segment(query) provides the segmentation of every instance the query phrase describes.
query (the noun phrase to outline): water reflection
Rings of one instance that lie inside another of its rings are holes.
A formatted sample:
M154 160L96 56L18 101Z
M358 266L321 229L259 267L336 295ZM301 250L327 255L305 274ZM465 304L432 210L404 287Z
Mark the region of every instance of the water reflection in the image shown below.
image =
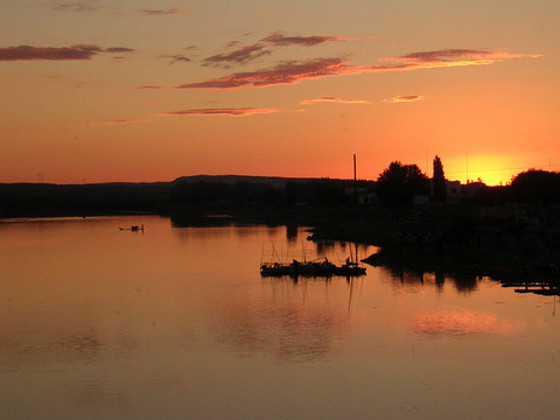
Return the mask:
M297 240L298 238L298 225L292 224L288 224L286 227L286 237L289 242L293 242Z
M327 258L334 262L342 261L357 248L341 242L309 242L304 228L234 226L173 228L168 219L145 217L72 220L56 223L0 223L0 314L0 385L4 391L0 408L10 418L270 418L327 419L398 418L407 415L419 418L557 418L560 414L557 391L560 386L560 365L555 357L560 353L560 319L555 316L555 301L549 297L514 293L491 279L369 267L365 276L356 279L260 278L259 266L264 249L275 247L280 258ZM119 231L117 227L145 224L144 236ZM374 249L357 246L360 257Z
M469 274L461 274L447 275L441 272L433 272L416 271L399 267L384 267L383 269L388 272L393 280L394 286L398 287L402 285L409 287L421 287L427 285L433 285L441 292L446 282L451 283L458 292L467 293L471 293L477 291L479 281L481 280L481 277Z
M175 214L171 215L170 219L173 226L178 228L197 227L212 227L229 226L234 223L232 216L225 214L209 215L205 213L198 214L190 212L186 212L183 214Z
M329 302L329 294L334 294L331 280L302 279L298 281L288 278L262 279L262 299L250 302L236 300L225 302L222 309L218 310L210 329L213 335L218 342L243 356L255 356L259 353L273 355L278 361L294 363L315 361L327 357L332 353L335 342L343 339L349 331L349 319L344 307L333 301Z
M450 309L437 312L427 312L416 315L413 326L415 333L423 335L432 336L446 335L451 336L486 335L511 334L519 330L523 327L523 323L500 319L496 314L477 311L473 311L461 308Z

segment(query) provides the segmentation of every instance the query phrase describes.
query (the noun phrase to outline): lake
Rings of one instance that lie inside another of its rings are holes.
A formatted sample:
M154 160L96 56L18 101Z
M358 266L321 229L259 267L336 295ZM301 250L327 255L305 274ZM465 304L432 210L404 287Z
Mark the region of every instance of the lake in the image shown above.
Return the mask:
M394 273L384 268L368 267L366 277L315 279L261 278L258 267L263 260L326 257L338 264L357 249L360 259L376 251L374 247L336 242L310 243L304 229L257 226L175 227L167 217L120 217L0 221L0 411L4 419L382 419L394 418L465 419L560 418L560 324L556 297L517 293L490 279L456 278L428 273ZM144 232L118 230L144 224Z

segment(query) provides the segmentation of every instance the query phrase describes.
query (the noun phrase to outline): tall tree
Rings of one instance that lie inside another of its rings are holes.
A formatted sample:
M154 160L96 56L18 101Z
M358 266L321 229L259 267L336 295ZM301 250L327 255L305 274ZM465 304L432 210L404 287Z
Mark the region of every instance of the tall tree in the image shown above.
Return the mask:
M531 169L520 173L512 180L510 188L513 201L535 204L542 204L546 205L551 204L560 204L560 173L556 172L550 172L542 170Z
M435 201L441 202L445 202L447 194L446 187L446 182L444 174L443 166L440 158L436 155L433 161L433 176L432 181L433 193Z
M378 177L376 187L376 191L379 199L391 207L406 207L412 204L414 195L428 194L427 181L427 177L421 171L417 165L413 164L404 165L398 161L394 161Z

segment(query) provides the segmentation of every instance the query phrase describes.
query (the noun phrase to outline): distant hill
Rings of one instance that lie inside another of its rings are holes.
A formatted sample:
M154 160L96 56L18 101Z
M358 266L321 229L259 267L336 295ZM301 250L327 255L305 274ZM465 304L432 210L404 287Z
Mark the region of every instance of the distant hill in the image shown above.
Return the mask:
M233 175L198 175L180 177L171 182L135 183L120 182L88 184L0 183L0 218L23 217L77 216L126 214L138 212L164 213L174 204L184 202L224 201L263 202L269 204L277 204L282 201L300 199L305 201L324 200L328 196L332 196L333 184L339 195L340 185L352 182L347 180L312 178L299 178ZM291 186L288 192L284 191L287 185Z
M306 182L321 179L319 178L301 178L279 177L257 176L233 175L197 175L195 176L188 176L180 177L174 180L173 183L180 183L187 182L185 183L206 182L210 183L215 182L220 182L228 184L234 184L238 182L245 182L271 185L276 188L284 188L289 181L300 182Z
M50 184L24 183L0 184L0 217L29 217L83 215L125 214L131 212L156 212L160 206L168 200L169 192L173 184L166 181L166 183L113 183L91 184Z

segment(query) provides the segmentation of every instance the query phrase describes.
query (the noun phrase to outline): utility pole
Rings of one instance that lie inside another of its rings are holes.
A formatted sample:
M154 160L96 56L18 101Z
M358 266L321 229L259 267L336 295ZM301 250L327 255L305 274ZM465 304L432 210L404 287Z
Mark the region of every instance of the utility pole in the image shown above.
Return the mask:
M469 163L468 150L466 153L466 182L468 185L469 181Z
M356 158L356 154L353 154L353 162L354 180L354 201L357 202L357 171Z

